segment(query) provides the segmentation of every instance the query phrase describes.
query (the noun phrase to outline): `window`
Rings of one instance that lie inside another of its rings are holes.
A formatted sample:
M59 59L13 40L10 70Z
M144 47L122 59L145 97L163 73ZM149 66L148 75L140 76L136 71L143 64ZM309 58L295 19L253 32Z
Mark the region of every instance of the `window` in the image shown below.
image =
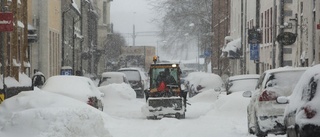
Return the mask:
M273 34L273 18L272 14L273 14L272 10L274 9L270 8L270 42L274 41L273 40L272 34L273 36L272 32Z
M263 15L265 14L261 13L261 19L260 17L261 21L261 26L260 24L261 29L259 30L263 31L261 33L262 36L261 37L263 40L264 32L265 32L264 29L263 25L264 21L263 18L264 20ZM264 40L260 41L263 43L264 43Z
M21 46L22 42L21 41L22 37L20 33L18 35L18 43L17 48L18 46L17 54L18 54L16 59L18 64L19 63L21 59L22 62L21 57L21 53L22 49Z
M267 31L267 37L266 35L267 39L266 42L267 40L267 43L271 42L269 40L270 35L269 31L271 31L269 29L270 25L269 27L270 23L270 19L269 21L270 18L269 13L269 9L265 12L267 12L266 17L267 15L266 19L267 17L266 23L267 29L266 27Z
M264 28L265 32L264 39L264 43L267 43L267 22L268 24L267 19L267 13L265 10L265 19Z
M105 0L103 3L103 23L106 24L107 24L107 3Z
M300 5L300 13L303 13L303 2L301 2Z

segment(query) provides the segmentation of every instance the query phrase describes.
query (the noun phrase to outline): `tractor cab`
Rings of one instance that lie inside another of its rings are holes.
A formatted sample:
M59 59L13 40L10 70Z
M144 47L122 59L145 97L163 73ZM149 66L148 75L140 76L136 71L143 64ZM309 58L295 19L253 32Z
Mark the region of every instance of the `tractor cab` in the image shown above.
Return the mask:
M148 96L157 96L156 94L168 93L168 96L179 96L181 91L180 86L180 69L178 65L176 64L152 64L150 68L149 74L150 76L150 93L152 93ZM170 95L169 93L170 91Z
M171 63L156 63L151 64L149 72L150 80L150 89L146 93L146 99L148 107L148 112L147 119L153 119L159 116L168 116L172 115L179 119L185 117L186 105L186 93L181 90L180 79L181 72L179 64Z

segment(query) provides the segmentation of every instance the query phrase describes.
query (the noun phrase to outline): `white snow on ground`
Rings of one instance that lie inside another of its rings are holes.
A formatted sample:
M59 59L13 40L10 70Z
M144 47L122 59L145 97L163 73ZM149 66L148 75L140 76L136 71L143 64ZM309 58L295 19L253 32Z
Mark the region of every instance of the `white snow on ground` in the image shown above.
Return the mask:
M19 73L19 80L18 82L15 78L11 77L5 77L5 82L7 87L21 87L26 86L24 87L31 86L32 80L24 73ZM3 75L0 75L0 89L3 89Z
M186 119L179 120L174 118L163 118L159 120L147 120L141 113L139 107L143 107L145 104L145 99L131 99L131 101L117 97L115 98L119 99L117 104L125 102L122 106L126 106L123 108L118 108L110 106L105 107L106 112L110 108L114 109L109 113L111 117L116 117L116 120L106 125L111 133L114 137L191 137L213 137L217 136L222 137L254 137L254 135L249 135L247 132L247 115L246 110L250 99L242 97L242 92L235 93L227 96L225 93L216 92L212 89L210 90L206 90L190 99L187 101L192 104L187 106ZM121 109L122 114L116 113L113 111L120 112ZM276 135L269 135L269 137L272 137ZM276 137L283 137L284 135Z
M110 134L114 137L254 137L254 135L249 135L247 132L246 108L249 102L249 98L242 97L242 91L229 95L211 90L206 90L187 101L192 104L187 106L186 119L179 120L174 118L163 118L159 120L147 120L141 111L141 107L145 104L145 99L136 99L134 91L125 84L112 84L99 89L104 93L104 112L101 112L82 102L60 95L39 90L23 92L16 96L6 100L0 105L0 137L94 137L106 137ZM268 135L272 137L276 135ZM284 135L278 137L284 137Z
M99 87L100 91L105 94L104 97L104 109L105 113L107 113L116 117L133 118L140 118L140 119L144 118L142 113L139 111L141 110L141 106L145 104L143 101L136 99L136 94L134 90L127 84L123 83L121 84L112 84L105 86Z
M102 112L84 103L74 99L57 94L38 90L39 91L26 91L4 101L0 106L0 136L3 137L90 137L110 137L109 131L105 127L108 116Z

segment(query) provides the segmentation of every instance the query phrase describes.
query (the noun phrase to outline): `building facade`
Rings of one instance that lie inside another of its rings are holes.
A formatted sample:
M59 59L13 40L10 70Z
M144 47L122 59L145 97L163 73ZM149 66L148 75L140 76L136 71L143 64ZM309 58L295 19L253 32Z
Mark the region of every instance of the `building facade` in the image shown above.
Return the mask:
M30 47L31 65L31 70L37 70L43 73L45 77L49 77L54 75L58 75L60 73L61 61L61 20L60 13L61 15L61 0L53 0L49 1L37 0L27 0L32 2L30 9L29 8L30 14L29 12L30 27L34 27L36 31L37 40L32 43L29 43Z
M221 57L222 52L221 51L225 44L225 37L230 35L230 0L213 0L212 17L212 31L214 35L213 40L212 51L211 64L212 72L219 75L229 75L229 59L224 57Z
M244 67L239 66L243 63L236 63L231 61L230 65L233 70L234 74L250 74L255 73L260 74L269 69L287 66L292 66L296 67L305 66L311 66L319 63L319 58L320 54L319 49L319 31L320 27L317 27L319 18L320 17L317 13L320 9L319 2L315 0L308 1L298 0L300 1L284 0L279 1L275 0L272 1L268 0L242 0L240 1L233 1L231 5L230 25L231 29L231 36L238 36L238 32L235 21L238 20L239 13L242 13L241 17L242 21L240 29L241 33L241 41L243 56L236 61L240 62L243 58ZM248 42L249 34L250 34L249 30L253 30L260 33L260 42L258 43L259 49L259 58L253 61L250 53L252 44ZM289 34L293 36L288 39L280 38L285 34ZM241 10L239 11L239 6Z
M96 72L97 72L98 75L104 73L102 72L106 71L107 66L107 61L106 50L110 50L108 49L107 48L107 44L108 40L107 37L111 35L112 35L112 25L110 22L110 9L111 1L113 0L99 0L97 1L98 5L98 8L100 12L100 17L98 23L98 51L100 51L99 61Z
M241 5L241 1L230 1L230 6L235 8L230 10L230 36L226 36L225 38L225 42L224 49L222 52L225 52L224 57L230 58L229 59L229 68L230 74L228 75L240 74L243 69L243 53L239 50L237 52L238 47L240 49L241 49L242 45L242 31L243 17L242 6L234 6L237 5ZM232 48L233 46L237 46L237 49L236 49ZM235 65L230 65L233 64Z
M319 24L320 17L318 13L320 12L320 5L319 7L320 2L315 0L306 1L298 0L293 3L294 10L293 11L293 18L288 22L292 25L292 29L296 29L297 31L297 41L295 44L297 45L295 50L297 55L298 55L295 59L294 64L298 66L311 66L317 64L319 64L320 56L319 44L320 40L320 34L319 30L320 30Z
M61 21L60 20L61 26L61 67L58 68L64 68L62 69L68 68L72 69L72 73L75 74L75 71L78 71L78 64L79 64L78 60L77 60L79 56L78 53L80 53L79 48L80 50L80 44L82 36L80 35L81 15L80 6L78 2L73 0L71 1L61 1L61 14L59 14Z
M28 74L30 68L30 64L28 56L28 27L27 29L28 21L27 16L28 10L27 12L28 1L12 0L2 0L0 4L4 11L1 12L11 12L13 15L13 31L1 32L1 44L2 48L1 59L1 72L2 76L9 77L13 77L17 81L19 81L19 74L22 73Z

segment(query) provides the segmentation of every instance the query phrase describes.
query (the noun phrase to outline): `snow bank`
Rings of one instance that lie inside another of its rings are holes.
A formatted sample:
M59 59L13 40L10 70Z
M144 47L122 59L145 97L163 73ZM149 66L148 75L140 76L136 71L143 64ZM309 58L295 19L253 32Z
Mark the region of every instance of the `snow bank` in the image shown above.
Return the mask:
M28 77L25 73L19 73L19 83L23 86L32 86L32 81L30 77L29 79L29 75Z
M210 90L206 90L202 92L201 92L193 97L188 99L190 103L197 102L205 102L210 103L211 101L211 103L215 102L218 98L220 94L220 92L215 92L214 89L208 89Z
M75 98L84 102L87 102L88 98L94 96L101 100L101 93L95 85L91 79L85 77L75 76L64 76L58 75L60 76L53 76L48 79L42 88L42 90L60 94Z
M5 83L7 87L21 87L22 86L15 78L11 77L5 77ZM1 84L0 88L2 89L3 87L3 83L2 76L0 81L1 81L0 85Z
M224 85L224 84L220 76L212 73L198 72L192 72L188 74L188 75L185 79L185 81L188 81L190 86L193 85L193 87L197 87L199 85L203 86L204 88L199 91L201 92L205 90L218 88L222 88L223 91Z
M107 137L111 136L109 132L105 127L105 118L108 116L96 109L86 104L71 98L57 94L43 91L26 91L4 101L0 106L0 136L7 137L46 137L50 136L57 137L69 137L73 136L80 137Z
M215 101L216 102L221 94L218 92L216 92L212 89L208 90L206 90L196 95L191 98L188 98L187 102L191 104L192 105L187 105L186 119L193 118L197 118L206 115L206 113L207 113L213 109L213 105Z
M18 82L15 78L11 77L5 77L5 82L7 87L30 87L32 85L32 81L31 78L30 78L24 73L19 73L19 80ZM3 89L3 77L1 74L0 79L0 89Z
M136 94L134 90L130 87L130 85L123 83L119 84L112 84L105 86L99 87L99 90L103 93L105 94L104 99L108 102L115 102L113 101L119 102L128 101L132 100L136 98Z
M121 84L112 84L105 86L99 87L99 89L103 94L104 92L104 112L105 112L116 117L137 118L142 118L143 116L142 112L135 110L141 110L141 106L145 103L145 99L136 99L136 94L134 90L127 84L123 83Z
M215 102L214 107L215 108L221 112L219 113L227 112L227 114L229 114L233 115L237 113L238 112L245 112L247 111L247 107L250 101L250 98L248 98L242 97L243 92L236 92L227 96L225 95L220 95L218 100Z

